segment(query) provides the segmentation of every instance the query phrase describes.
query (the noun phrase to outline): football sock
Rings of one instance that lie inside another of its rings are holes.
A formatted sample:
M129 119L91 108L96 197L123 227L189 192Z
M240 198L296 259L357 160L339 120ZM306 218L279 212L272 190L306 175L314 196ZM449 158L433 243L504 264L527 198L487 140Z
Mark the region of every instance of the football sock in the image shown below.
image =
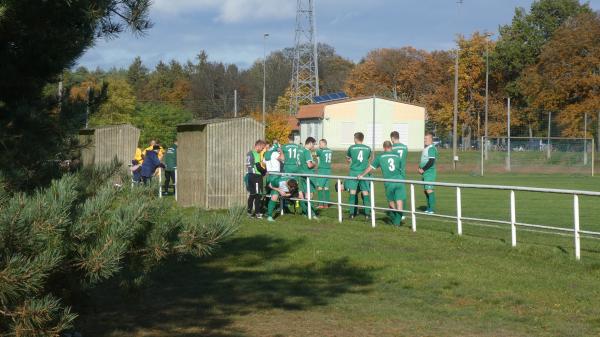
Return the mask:
M357 195L349 194L348 204L352 205L349 208L350 215L353 216L355 212L355 208L354 206L357 202Z
M328 188L323 191L324 193L324 200L328 202L330 202L330 191ZM327 203L326 205L328 205Z
M272 200L269 200L267 214L268 216L272 217L277 204L278 203Z
M370 207L370 195L363 195L363 205L367 207ZM369 208L365 208L365 213L366 215L370 215L371 213L371 209Z
M430 210L430 195L425 191L424 193L426 197L427 203L427 210Z
M430 211L435 212L436 204L436 197L435 192L433 192L429 194L429 207Z

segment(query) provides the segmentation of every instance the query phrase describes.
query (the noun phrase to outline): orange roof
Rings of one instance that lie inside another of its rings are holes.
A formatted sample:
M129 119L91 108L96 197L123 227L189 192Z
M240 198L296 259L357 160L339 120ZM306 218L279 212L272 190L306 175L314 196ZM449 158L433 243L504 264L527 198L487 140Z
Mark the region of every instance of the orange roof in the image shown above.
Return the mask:
M293 131L300 131L299 122L297 118L293 116L289 116L288 119L288 124L292 130Z

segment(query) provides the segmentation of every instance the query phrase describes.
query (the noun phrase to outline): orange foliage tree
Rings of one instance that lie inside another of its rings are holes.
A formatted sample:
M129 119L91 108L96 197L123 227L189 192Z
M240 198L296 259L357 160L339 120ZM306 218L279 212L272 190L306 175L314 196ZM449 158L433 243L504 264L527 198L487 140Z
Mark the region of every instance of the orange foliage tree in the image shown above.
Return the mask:
M561 128L561 135L567 137L584 137L583 118L587 112L592 121L598 118L596 114L600 112L600 16L596 13L584 13L568 20L556 31L551 39L544 47L537 64L528 68L520 82L520 87L527 97L530 105L533 109L547 112L551 111L557 114L557 120Z
M289 120L291 116L287 113L279 112L271 112L266 114L266 118L265 137L267 142L273 142L273 140L277 140L281 143L285 143L292 130L290 125ZM258 121L262 123L262 112L258 111L251 113L251 117Z

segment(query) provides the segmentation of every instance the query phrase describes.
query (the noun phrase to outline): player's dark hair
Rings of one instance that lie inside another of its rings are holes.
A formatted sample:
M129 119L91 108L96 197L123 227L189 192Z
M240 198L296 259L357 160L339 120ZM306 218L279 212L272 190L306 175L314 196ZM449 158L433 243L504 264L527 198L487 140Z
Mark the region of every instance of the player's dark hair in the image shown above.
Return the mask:
M290 194L294 194L293 192L297 191L298 188L298 184L296 180L295 179L291 179L287 181L287 185L289 189L290 193Z
M308 137L305 142L305 145L311 144L315 144L316 142L315 138L312 137Z
M390 138L392 139L399 140L400 136L399 138L399 133L397 131L393 131L392 133L391 131Z
M293 142L295 138L294 134L292 133L291 132L288 136L288 140L291 142Z
M358 132L354 134L354 138L361 142L364 140L364 134L362 132Z
M255 143L255 146L265 145L266 144L265 141L259 139L259 141L258 139Z
M434 137L434 134L431 132L429 131L425 133L425 136L429 136Z
M326 144L327 144L327 140L325 139L321 139L320 142L322 142Z
M384 149L388 149L392 148L392 143L390 141L386 140L385 142L384 140L383 147Z

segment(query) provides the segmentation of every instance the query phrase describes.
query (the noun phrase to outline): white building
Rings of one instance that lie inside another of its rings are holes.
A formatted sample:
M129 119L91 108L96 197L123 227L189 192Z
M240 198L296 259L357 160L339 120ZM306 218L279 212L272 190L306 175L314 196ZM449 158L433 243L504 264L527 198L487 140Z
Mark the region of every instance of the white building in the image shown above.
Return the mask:
M382 150L382 145L385 140L389 140L389 136L392 131L399 131L401 142L407 145L410 151L419 151L423 149L423 138L425 130L425 121L426 109L421 106L408 104L389 99L377 97L360 97L302 106L296 116L299 121L300 129L300 136L302 141L311 136L318 140L322 138L327 139L329 148L336 150L344 150L354 143L353 136L355 132L362 132L365 136L364 143L370 146L375 145L375 149Z

